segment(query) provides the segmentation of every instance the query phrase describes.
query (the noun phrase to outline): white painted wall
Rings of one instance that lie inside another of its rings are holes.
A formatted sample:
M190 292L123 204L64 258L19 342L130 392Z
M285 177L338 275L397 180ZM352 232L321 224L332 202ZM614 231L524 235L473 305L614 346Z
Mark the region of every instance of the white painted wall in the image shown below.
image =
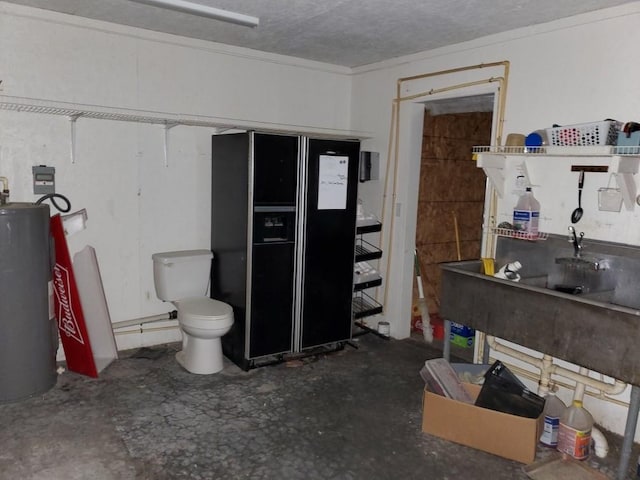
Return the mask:
M0 80L0 101L10 102L13 97L27 97L39 100L116 108L123 113L131 109L170 114L213 117L224 123L264 128L350 135L350 81L349 69L103 23L0 2ZM153 285L151 256L153 252L210 247L210 139L214 129L180 126L170 129L169 166L164 166L163 127L148 124L88 119L77 119L76 164L70 161L70 122L68 117L0 110L0 175L10 177L11 201L33 201L31 167L42 163L56 168L57 191L68 196L75 210L86 207L89 216L88 229L69 238L71 255L88 243L96 248L112 322L165 312L174 309L156 299ZM170 330L117 336L119 349L178 340L181 336L172 321Z
M353 128L375 132L373 138L363 144L363 148L381 152L381 172L387 163L392 100L396 94L396 79L470 65L508 60L511 64L505 114L504 133L526 133L555 124L574 124L613 118L623 121L639 120L640 95L633 80L640 72L640 66L629 61L628 52L619 46L621 38L628 45L639 41L640 1L628 5L505 33L466 43L359 68L354 71L353 94ZM382 272L387 278L387 302L383 319L390 321L392 337L403 338L410 334L410 295L415 228L415 209L401 204L401 214L395 218L393 232L389 233L389 217L398 205L392 205L392 194L389 186L386 203L383 248L393 242L390 272L385 272L386 260L381 261ZM542 206L541 230L565 234L571 212L577 201L577 174L569 171L570 160L544 162L533 162L530 167L532 182L541 186L534 191ZM578 227L586 233L585 245L592 238L635 244L640 244L640 208L616 214L597 211L597 188L606 185L608 179L587 174L587 186L582 197L586 213ZM418 192L414 180L419 175L419 158L416 146L405 142L421 142L419 136L412 134L414 126L405 126L406 130L401 136L396 204L416 203ZM502 75L502 68L484 68L469 72L447 75L403 84L402 96ZM600 425L619 433L623 431L626 408L588 398L584 401ZM360 192L366 207L382 216L383 181L366 183ZM516 196L506 195L499 205L502 220L509 220ZM403 102L401 122L415 116L416 105L425 97L412 102ZM486 89L478 85L446 96L459 96L486 93ZM441 98L437 94L426 99ZM373 317L375 323L383 317ZM628 393L620 397L624 402Z
M362 148L381 152L381 175L385 177L391 105L398 77L502 60L511 62L504 132L528 132L553 123L577 123L610 117L636 121L640 100L634 80L640 67L631 61L628 46L638 43L639 3L507 33L354 70L352 78L348 69L117 26L0 2L0 59L2 96L27 97L41 100L214 117L225 123L267 128L350 134L354 130L373 132ZM152 279L151 253L161 250L208 247L210 201L209 128L178 127L171 130L170 166L163 167L163 129L152 125L81 119L77 122L77 164L70 164L69 121L65 117L0 110L0 175L10 177L13 201L31 201L31 165L44 164L56 167L58 191L68 194L76 209L85 207L89 213L88 229L69 238L72 253L88 243L96 247L113 322L169 310L155 298ZM396 339L409 334L408 288L411 284L417 189L420 105L403 106L401 140L397 208L387 210L387 231L389 215L395 215L393 250L385 316ZM564 166L532 166L533 181L544 186L536 193L543 206L542 229L556 233L563 232L575 198L575 177ZM590 187L583 196L587 214L581 224L588 237L638 244L638 211L617 215L594 213L595 190ZM403 95L501 74L501 69L484 69L410 84ZM172 330L117 337L121 349L179 339L178 331ZM599 423L619 432L624 409L586 400ZM384 180L362 184L359 192L370 211L382 214ZM500 209L507 216L514 199L506 197ZM465 89L461 94L487 93L484 87Z

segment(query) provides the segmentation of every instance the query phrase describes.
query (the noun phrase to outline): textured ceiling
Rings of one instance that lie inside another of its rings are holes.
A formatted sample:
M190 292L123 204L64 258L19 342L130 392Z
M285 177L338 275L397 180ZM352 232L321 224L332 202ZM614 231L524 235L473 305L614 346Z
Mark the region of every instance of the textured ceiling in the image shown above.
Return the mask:
M192 0L202 4L259 17L261 25L253 29L123 0L9 0L9 2L105 21L173 34L345 66L353 67L466 41L492 34L631 2L632 0L318 0Z

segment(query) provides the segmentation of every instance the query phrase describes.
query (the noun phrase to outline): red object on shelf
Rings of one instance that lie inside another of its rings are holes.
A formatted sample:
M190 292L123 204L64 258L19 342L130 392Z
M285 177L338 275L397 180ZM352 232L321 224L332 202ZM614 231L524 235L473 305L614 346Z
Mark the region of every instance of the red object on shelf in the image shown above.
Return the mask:
M64 350L68 369L74 372L97 378L98 374L95 363L84 318L83 312L73 270L72 263L67 244L61 217L58 213L50 218L50 226L55 245L55 257L56 261L53 273L54 303L59 333Z

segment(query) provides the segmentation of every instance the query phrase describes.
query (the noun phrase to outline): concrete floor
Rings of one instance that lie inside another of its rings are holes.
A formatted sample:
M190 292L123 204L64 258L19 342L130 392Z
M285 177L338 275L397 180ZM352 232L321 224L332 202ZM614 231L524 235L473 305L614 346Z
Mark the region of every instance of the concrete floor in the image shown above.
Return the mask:
M418 373L424 361L441 353L418 340L386 341L370 334L357 339L358 350L348 346L342 351L245 372L229 363L219 375L199 376L187 373L173 360L178 344L126 352L103 372L98 380L67 372L60 375L56 386L46 394L18 403L0 406L0 478L56 480L101 479L306 479L527 479L523 465L421 433L421 398L423 383ZM612 453L606 462L590 462L614 479L621 437L611 435ZM539 449L539 459L550 453ZM630 468L629 478L636 478Z

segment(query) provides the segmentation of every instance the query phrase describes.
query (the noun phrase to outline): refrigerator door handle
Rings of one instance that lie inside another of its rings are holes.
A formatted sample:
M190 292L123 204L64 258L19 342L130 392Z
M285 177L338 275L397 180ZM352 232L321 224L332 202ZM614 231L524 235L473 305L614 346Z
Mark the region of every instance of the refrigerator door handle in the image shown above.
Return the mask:
M307 200L306 196L307 170L307 162L308 140L304 137L299 137L298 177L297 194L297 199L296 240L295 268L294 312L292 333L293 351L300 352L302 348L302 316L304 307L303 303L304 269L304 261L306 238L305 234L306 226L306 216Z

